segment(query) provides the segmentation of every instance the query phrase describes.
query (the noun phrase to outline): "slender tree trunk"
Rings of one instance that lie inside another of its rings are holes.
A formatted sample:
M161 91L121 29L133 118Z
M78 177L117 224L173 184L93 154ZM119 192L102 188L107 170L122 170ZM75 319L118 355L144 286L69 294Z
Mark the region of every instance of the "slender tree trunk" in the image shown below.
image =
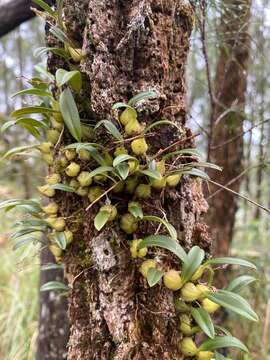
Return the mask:
M84 76L84 88L77 100L82 118L96 120L113 118L112 104L118 101L126 101L133 95L143 90L155 89L159 94L158 99L141 105L144 110L139 121L149 123L162 118L169 119L179 126L180 132L171 126L163 126L154 131L155 136L147 137L149 156L181 139L181 144L172 149L192 147L191 132L185 128L186 110L186 96L185 69L193 18L192 10L185 1L173 0L111 0L65 0L64 4L65 22L69 35L86 54L79 66ZM178 317L175 311L172 292L160 285L150 289L138 271L142 261L131 259L128 241L133 239L121 231L117 222L98 233L93 226L94 218L104 201L85 211L89 203L70 193L55 194L62 213L67 220L76 211L81 210L77 219L77 227L71 249L66 253L64 260L71 288L69 299L69 313L71 325L68 360L93 360L162 359L171 360L182 359L179 348L180 333L178 329ZM199 181L185 175L176 190L165 190L163 196L154 190L150 199L141 202L145 214L154 214L161 216L165 211L169 221L175 226L181 243L188 248L195 243L208 251L210 243L205 224L200 222L200 215L207 209ZM178 263L173 256L159 249L150 252L150 257L156 257L161 267L165 269ZM109 196L110 200L118 205L118 214L127 212L127 205L132 196L123 193ZM140 238L156 232L157 228L153 223L141 222L135 237ZM48 60L51 72L64 65L59 59L52 57ZM101 131L100 139L109 145L106 133ZM63 145L72 140L65 133ZM54 44L54 40L49 36L48 41Z
M60 297L56 292L40 292L39 332L37 343L36 360L63 360L67 358L67 346L69 334L69 324L67 310L67 298L63 296ZM45 270L40 272L40 286L41 286L50 281L59 281L63 282L63 277L64 275L62 270ZM44 248L41 252L40 261L41 259L41 265L45 265L49 263L55 263L54 257L51 253L48 248Z
M225 185L231 180L238 176L242 169L243 147L243 140L242 136L231 142L227 141L243 131L243 125L246 87L247 79L247 70L249 59L250 38L248 33L248 29L250 17L251 0L227 0L223 2L224 12L221 17L219 31L223 35L224 39L220 46L220 54L216 69L215 88L215 103L212 112L212 126L213 132L210 140L210 149L209 160L223 167L223 172L213 174L215 181L221 184ZM218 195L210 199L210 210L208 214L208 223L211 227L215 249L215 253L219 255L224 255L228 253L233 231L235 216L237 209L237 198L233 195L225 191L221 191ZM234 191L238 192L240 188L241 178L233 183L231 187ZM230 111L226 115L225 111L229 109L235 109Z

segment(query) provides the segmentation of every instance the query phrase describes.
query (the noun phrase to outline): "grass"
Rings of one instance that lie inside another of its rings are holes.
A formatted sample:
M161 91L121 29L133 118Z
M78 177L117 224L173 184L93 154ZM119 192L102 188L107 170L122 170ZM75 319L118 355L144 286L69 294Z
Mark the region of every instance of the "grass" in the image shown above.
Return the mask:
M7 213L1 212L0 221L0 319L0 358L7 360L33 360L34 356L38 322L38 282L39 272L38 257L36 256L37 248L33 246L21 248L15 252L12 249L12 245L8 240L8 234L12 225L19 214L14 211ZM1 200L10 197L15 197L9 189L0 185Z

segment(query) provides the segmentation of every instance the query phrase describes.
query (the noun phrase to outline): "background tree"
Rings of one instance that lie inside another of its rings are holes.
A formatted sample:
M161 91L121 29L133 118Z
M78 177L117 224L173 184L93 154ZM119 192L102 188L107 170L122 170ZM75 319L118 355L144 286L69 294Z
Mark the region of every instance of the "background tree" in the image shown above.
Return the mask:
M215 181L221 184L229 187L239 193L242 178L237 178L243 169L243 125L245 105L245 96L247 85L247 81L250 45L250 36L248 32L251 6L251 1L234 1L228 0L223 3L218 32L219 40L219 55L217 63L214 87L209 82L210 90L211 104L210 125L208 143L208 159L222 167L224 170L218 174L215 174ZM218 192L218 194L210 196L209 200L210 210L207 216L209 226L214 239L215 253L219 255L224 255L228 254L232 237L235 220L235 216L237 209L237 196L223 190Z

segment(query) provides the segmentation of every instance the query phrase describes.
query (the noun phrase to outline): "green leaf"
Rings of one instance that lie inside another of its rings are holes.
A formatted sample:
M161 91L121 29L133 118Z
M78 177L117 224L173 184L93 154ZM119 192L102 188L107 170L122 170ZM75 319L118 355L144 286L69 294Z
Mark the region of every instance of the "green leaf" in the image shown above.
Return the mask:
M19 230L18 230L12 234L11 233L10 239L14 240L29 234L37 232L41 232L45 230L44 229L39 227L26 227L28 228L23 228Z
M210 316L205 309L201 308L194 308L191 310L191 314L194 319L201 329L208 337L213 338L215 337L215 331L213 323Z
M145 128L144 133L146 133L152 129L152 128L162 125L168 125L176 127L178 130L179 128L176 124L171 121L167 120L159 120L161 121L157 121L153 123L147 127Z
M129 155L127 154L120 154L122 155L118 155L114 160L113 163L113 167L117 167L120 163L130 160L136 160L138 162L137 158Z
M196 156L194 157L200 158L201 156L197 149L189 148L188 149L184 149L177 151L172 152L167 154L163 156L163 159L166 160L168 158L179 155L187 155Z
M29 88L31 89L27 89L19 91L15 93L10 97L13 98L17 96L26 95L34 95L40 97L46 97L53 98L53 95L51 93L41 89L37 88Z
M62 270L64 269L64 265L63 264L59 264L49 263L48 264L42 265L40 268L40 270L44 271L51 270Z
M199 167L210 168L215 170L222 171L222 168L215 164L207 162L193 162L185 164L188 166L195 167Z
M223 264L230 265L238 265L251 268L255 270L258 268L252 263L246 260L232 257L222 257L220 258L214 258L207 261L206 264L217 265L221 264L222 266Z
M58 39L58 40L64 44L67 44L73 47L73 43L71 41L63 31L56 26L53 27L49 29L51 30L49 30L54 37Z
M187 256L183 248L172 238L167 236L161 235L151 235L142 240L143 241L138 245L138 249L141 249L145 247L156 246L166 249L170 251L175 254L178 258L184 262L185 261Z
M128 207L128 211L136 218L143 219L143 211L141 206L139 202L131 201L133 202L129 202Z
M14 156L22 153L31 149L31 150L37 148L38 145L28 145L24 146L21 146L13 148L6 152L1 159L1 160L8 159L12 158Z
M130 99L128 103L129 106L133 107L139 102L145 100L156 98L158 97L158 93L154 90L149 90L151 91L147 91L141 92Z
M8 211L18 206L20 207L22 206L29 205L35 208L37 212L41 212L42 210L38 201L33 200L17 199L11 199L3 201L0 204L0 210L4 208L7 212Z
M231 281L231 283L227 286L226 290L237 293L243 288L256 281L257 279L252 276L247 275L243 275L243 276L238 277Z
M123 162L119 164L116 167L117 171L122 179L124 180L128 177L129 173L129 167L127 163Z
M51 185L49 186L53 189L67 192L71 192L71 193L75 192L75 189L74 188L70 186L65 184L57 183L58 184Z
M127 104L122 102L117 102L119 103L115 103L112 107L113 111L114 110L122 108L128 108L132 110L136 111L135 109Z
M94 220L94 224L95 228L99 231L103 228L108 221L110 216L110 212L103 210L101 211L99 211Z
M152 287L156 285L160 280L162 277L164 273L163 272L158 270L154 268L150 268L147 273L147 281L149 286Z
M47 70L44 64L40 63L42 64L38 64L34 66L35 70L44 76L48 79L53 82L54 80L54 76L49 72Z
M193 246L187 255L187 259L184 264L181 276L184 282L185 282L189 281L201 264L205 256L205 252L199 247L197 246Z
M205 180L210 180L210 177L203 171L199 169L195 169L194 167L194 169L182 171L182 173L180 170L180 173L189 175L201 178Z
M50 52L63 58L66 60L67 60L71 57L70 56L64 49L65 48L51 47L40 47L36 49L35 49L33 53L34 57L38 57L48 53L49 52Z
M79 153L79 151L83 149L89 151L90 154L97 163L103 166L106 166L106 162L105 158L101 156L101 155L96 148L97 147L102 147L98 144L94 143L74 143L76 144L71 144L65 147L65 149L69 149L73 148L76 149L77 153Z
M81 73L77 70L71 71L67 71L63 69L58 69L56 72L56 78L57 86L60 87L67 83L76 91L78 92L81 90L82 84L82 80Z
M24 227L28 226L32 227L30 226L47 226L47 222L45 220L39 219L32 219L28 220L22 220L14 224L16 225L13 226L24 226Z
M26 107L13 111L11 114L11 116L15 118L21 117L25 115L34 114L42 114L53 113L58 112L50 108L39 106L28 106L30 107Z
M53 238L55 242L58 246L59 247L63 250L65 250L67 245L66 237L64 232L56 232L53 237Z
M16 120L11 120L6 122L1 128L1 131L2 133L6 131L11 127L15 125L20 125L23 127L30 125L33 127L42 128L48 128L48 127L45 122L31 118L20 118Z
M79 142L81 141L82 132L80 118L78 110L75 102L71 92L69 88L67 88L61 93L60 98L59 105L60 103L60 108L65 124L67 127L71 135Z
M155 179L160 180L162 177L159 171L150 169L145 169L147 170L139 170L139 172L149 177L150 178L151 178Z
M216 303L252 321L258 321L258 317L256 313L253 311L249 304L244 298L237 294L226 290L219 290L216 292L212 293L208 293L206 294L207 298Z
M165 226L169 234L172 239L177 240L177 233L173 225L172 225L167 221L159 217L150 215L147 215L143 217L144 222L145 221L153 221L158 222Z
M32 2L39 6L41 8L49 14L54 17L55 17L55 13L54 12L48 4L42 0L32 0Z
M111 121L107 120L100 120L95 127L95 131L99 126L104 125L108 132L115 138L119 141L123 141L123 137L122 135L117 128Z
M40 291L57 291L55 290L68 291L69 289L69 287L63 283L62 282L54 281L50 281L40 287Z
M228 336L232 336L232 333L231 335L230 331L223 327L218 325L214 325L215 329L220 331L226 335Z
M22 127L28 131L31 135L38 139L39 137L40 139L41 134L38 129L37 129L31 125L26 124L22 124L21 127Z
M109 171L115 170L111 167L107 166L101 166L99 167L94 170L90 172L90 176L93 177L97 175L103 174Z
M33 243L34 244L39 242L39 239L38 239L34 237L26 237L28 238L24 238L17 241L14 245L12 249L14 250L12 251L15 251L20 248L31 243Z
M247 348L241 341L234 337L230 336L218 336L213 339L210 339L202 343L200 347L199 346L199 351L209 351L218 349L223 348L232 347L237 348L245 352L249 352Z

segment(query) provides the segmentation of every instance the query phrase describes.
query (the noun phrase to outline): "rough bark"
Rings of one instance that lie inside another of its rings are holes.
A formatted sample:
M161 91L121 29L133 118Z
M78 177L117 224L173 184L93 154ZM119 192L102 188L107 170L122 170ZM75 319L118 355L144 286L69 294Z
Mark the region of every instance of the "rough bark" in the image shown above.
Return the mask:
M36 360L63 360L67 358L67 347L69 332L68 307L67 298L51 291L52 292L40 292L39 332L37 342ZM63 271L59 270L45 270L40 272L40 286L41 286L50 281L59 281L63 282ZM42 265L55 262L54 258L48 248L44 248L41 252L40 260Z
M154 89L159 93L158 99L141 105L140 120L149 123L162 118L167 118L176 123L182 131L176 131L174 127L160 127L152 137L147 138L151 155L177 141L182 140L174 150L193 146L190 131L185 128L186 106L185 68L193 19L192 11L185 1L173 0L127 0L123 1L65 0L64 4L65 22L69 35L87 55L79 64L84 77L84 88L77 100L82 118L96 120L113 117L112 104L118 101L126 101L133 95L143 90ZM118 222L98 233L93 226L93 220L103 201L86 212L85 209L89 203L70 193L56 197L63 215L67 218L76 211L81 210L76 219L78 228L73 227L75 239L64 260L70 284L72 289L69 298L69 312L71 327L68 360L95 360L159 359L174 360L182 358L179 349L180 334L178 328L178 317L175 311L172 292L160 285L150 289L138 271L142 260L131 259L128 242L132 237L125 234L119 228ZM169 221L175 226L181 243L188 249L194 243L209 251L209 240L205 224L200 222L200 216L207 208L198 180L185 176L175 191L167 190L163 193L153 192L151 199L141 202L145 213L161 216L164 211ZM156 249L149 250L149 257L158 259L158 265L164 269L177 265L177 261L170 253ZM131 196L127 194L110 195L111 203L117 204L119 214L125 213ZM157 226L152 223L141 222L135 237L140 238L156 232ZM108 147L112 146L111 138L101 131L99 140ZM63 65L59 59L51 57L48 64L51 70ZM65 132L63 139L65 144L72 141ZM89 164L81 163L82 169L89 169ZM54 39L48 38L52 44Z
M225 185L240 174L242 170L243 148L243 139L241 135L233 141L229 142L229 140L242 133L243 127L246 85L247 81L247 72L249 57L250 37L248 33L248 29L250 17L251 0L227 0L222 3L225 10L221 17L220 24L218 31L222 36L222 41L220 45L220 52L216 70L215 87L215 104L212 110L212 136L209 140L209 146L210 150L209 159L212 162L217 164L223 168L223 172L211 174L216 182ZM207 222L210 226L213 237L214 251L217 255L224 255L228 253L230 244L232 238L235 216L237 209L237 197L232 194L225 191L221 191L209 201L210 209L207 218ZM240 188L241 178L230 186L234 191L238 192ZM225 114L225 111L232 108L236 109ZM217 189L213 186L213 191Z
M4 1L0 6L0 37L3 36L14 29L22 23L34 17L36 15L31 11L30 7L36 7L31 0L11 0L9 1ZM52 4L52 0L45 0L48 4Z

